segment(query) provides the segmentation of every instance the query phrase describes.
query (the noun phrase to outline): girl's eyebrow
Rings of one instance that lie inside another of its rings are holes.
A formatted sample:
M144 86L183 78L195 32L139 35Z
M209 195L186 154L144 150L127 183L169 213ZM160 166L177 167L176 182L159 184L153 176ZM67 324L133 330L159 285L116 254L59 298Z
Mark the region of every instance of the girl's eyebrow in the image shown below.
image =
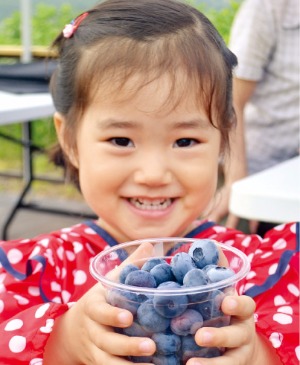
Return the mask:
M118 120L110 118L96 122L99 129L103 129L103 130L112 128L121 129L126 129L124 128L130 129L134 129L138 128L138 123L131 121L122 120Z
M203 128L207 128L208 124L209 126L210 124L207 119L198 118L196 119L189 120L183 121L175 122L173 126L174 129L194 129Z

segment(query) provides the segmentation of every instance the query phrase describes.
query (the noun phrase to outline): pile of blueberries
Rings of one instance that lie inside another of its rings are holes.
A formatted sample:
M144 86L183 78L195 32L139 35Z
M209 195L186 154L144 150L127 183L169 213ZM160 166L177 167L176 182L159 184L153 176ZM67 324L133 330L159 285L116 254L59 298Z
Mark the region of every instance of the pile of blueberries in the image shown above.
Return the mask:
M180 251L170 258L150 258L140 267L130 263L122 269L119 279L121 283L139 288L156 288L153 292L145 294L136 290L129 291L113 289L108 292L108 303L128 310L134 315L134 322L130 327L116 330L121 333L131 336L152 338L156 345L156 353L150 357L130 357L131 361L137 363L152 363L156 365L184 365L191 357L214 357L222 355L222 349L214 347L201 347L196 344L194 337L197 330L203 326L221 327L229 324L229 317L224 315L221 310L221 304L227 290L231 292L232 288L226 286L221 288L207 291L203 290L189 292L185 294L177 289L184 289L211 284L231 277L234 273L230 268L219 266L219 252L214 240L205 239L194 241L185 252ZM160 294L159 290L171 290L167 293Z

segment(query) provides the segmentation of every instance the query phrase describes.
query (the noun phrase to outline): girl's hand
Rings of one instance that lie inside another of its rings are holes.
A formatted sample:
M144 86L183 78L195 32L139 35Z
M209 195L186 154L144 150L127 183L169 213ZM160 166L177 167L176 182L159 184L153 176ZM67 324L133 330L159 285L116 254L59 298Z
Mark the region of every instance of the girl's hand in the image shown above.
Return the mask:
M130 337L120 334L114 332L113 327L117 327L122 328L130 326L133 320L133 316L129 311L109 305L106 301L105 294L105 290L99 282L93 287L77 302L66 313L56 320L53 330L46 345L44 357L44 365L56 364L61 365L121 365L130 364L130 362L121 357L128 356L151 356L155 351L155 344L151 339L147 338ZM128 264L132 258L137 256L139 252L134 252L126 262ZM151 244L149 250L153 249Z
M231 325L220 328L204 327L198 330L195 336L195 339L198 345L210 347L225 347L227 350L222 356L210 359L202 358L189 360L186 365L255 365L268 364L277 365L281 364L270 343L268 343L256 333L254 318L255 303L250 297L244 296L229 296L224 298L222 305L222 311L226 314L231 316Z

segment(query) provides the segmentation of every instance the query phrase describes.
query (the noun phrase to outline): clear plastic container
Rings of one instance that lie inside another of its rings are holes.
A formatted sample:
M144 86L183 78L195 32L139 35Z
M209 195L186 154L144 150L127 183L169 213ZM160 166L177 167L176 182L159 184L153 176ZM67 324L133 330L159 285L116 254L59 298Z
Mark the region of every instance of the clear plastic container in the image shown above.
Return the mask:
M157 365L184 365L190 357L214 357L222 354L223 348L213 348L199 347L194 340L194 335L199 328L208 326L221 327L230 324L230 318L222 313L221 306L222 301L226 295L234 294L237 282L245 277L250 269L250 265L245 254L233 247L215 242L219 251L219 257L218 266L230 268L233 272L231 276L225 279L203 285L188 287L175 278L171 281L178 283L159 287L144 287L128 285L120 281L120 274L125 266L131 264L137 266L132 275L137 278L137 269L141 269L146 262L153 258L164 259L169 265L176 255L182 252L188 253L189 249L195 242L204 240L183 238L157 238L133 241L121 244L103 251L94 257L90 265L90 271L93 277L100 282L106 289L107 301L114 306L127 309L132 312L134 319L132 326L124 329L116 328L115 331L129 336L150 337L156 342L157 352L152 357L130 357L129 361L143 363L153 363Z

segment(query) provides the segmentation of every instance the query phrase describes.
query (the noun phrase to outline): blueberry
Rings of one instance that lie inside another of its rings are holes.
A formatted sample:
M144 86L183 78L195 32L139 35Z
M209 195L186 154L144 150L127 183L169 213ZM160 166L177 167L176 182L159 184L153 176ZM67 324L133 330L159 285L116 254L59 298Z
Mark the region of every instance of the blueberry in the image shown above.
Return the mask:
M181 295L171 294L168 295L164 294L160 295L156 294L153 299L154 308L158 313L164 317L168 318L172 318L177 316L181 314L186 310L188 303L188 297L185 295L179 294ZM173 282L166 282L158 286L157 290L166 289L173 289L181 286L174 282L174 284L169 284Z
M136 321L134 321L130 326L122 329L123 334L133 337L150 337L152 333L148 331L143 327Z
M224 294L223 292L219 290L214 290L210 295L208 299L197 304L192 307L197 310L202 316L204 320L205 321L210 320L213 318L215 318L223 316L223 312L221 310L221 305L225 295Z
M171 333L157 333L153 334L152 339L156 344L156 352L163 355L169 355L177 353L180 350L181 346L181 341L180 337L175 334Z
M181 252L176 254L176 255L172 257L171 262L172 271L178 283L181 284L183 283L183 279L186 273L192 269L196 267L191 256L187 253L183 252Z
M219 265L211 264L209 265L207 265L202 268L202 270L206 273L208 273L206 272L212 268L215 268Z
M171 281L175 280L175 278L173 274L171 266L168 263L164 262L166 263L159 264L155 266L150 270L150 274L152 274L156 281L157 285L161 284L163 282Z
M160 258L152 258L148 260L143 264L143 265L141 269L145 271L151 272L150 271L154 266L167 262L164 259Z
M164 317L157 312L154 308L153 302L152 299L148 299L148 300L142 303L139 307L137 311L137 319L140 325L144 327L145 330L151 332L151 333L162 332L166 330L169 326L170 324L170 320L165 317Z
M217 266L215 267L211 267L211 268L207 270L207 275L209 278L210 282L216 282L227 279L234 275L235 274L233 270L232 269L221 266Z
M107 294L107 302L113 306L125 309L129 311L134 315L137 313L137 310L140 304L140 303L139 299L135 293L117 290L118 289L112 289L114 290L109 290Z
M172 318L171 323L171 330L176 334L180 336L186 336L191 334L195 334L197 330L203 326L203 318L201 314L197 311L192 309L187 309L184 313L179 316L175 318Z
M181 357L184 364L191 358L196 357L202 357L202 354L205 349L206 348L200 346L196 343L193 335L187 335L189 336L184 336L181 338L182 342Z
M152 363L152 356L131 356L130 359L131 362L136 363Z
M139 269L136 265L130 264L127 265L121 270L119 278L120 282L124 284L125 282L125 280L128 274L133 271L139 270Z
M208 277L204 271L200 269L193 269L189 271L188 271L184 277L183 282L183 286L185 287L189 287L202 286L207 285L209 281ZM207 298L209 294L207 291L197 293L193 294L188 294L189 302L192 303L198 302Z
M140 287L155 288L157 285L155 280L153 276L149 272L141 270L137 270L129 273L126 278L125 283L127 285L135 286Z
M175 354L171 355L165 355L155 354L152 359L152 363L156 365L179 365L180 363L180 358L176 355Z
M213 264L217 264L219 260L219 252L217 246L214 241L207 239L204 239L193 242L188 252L191 257L192 257L194 261L196 266L201 269L207 265Z

